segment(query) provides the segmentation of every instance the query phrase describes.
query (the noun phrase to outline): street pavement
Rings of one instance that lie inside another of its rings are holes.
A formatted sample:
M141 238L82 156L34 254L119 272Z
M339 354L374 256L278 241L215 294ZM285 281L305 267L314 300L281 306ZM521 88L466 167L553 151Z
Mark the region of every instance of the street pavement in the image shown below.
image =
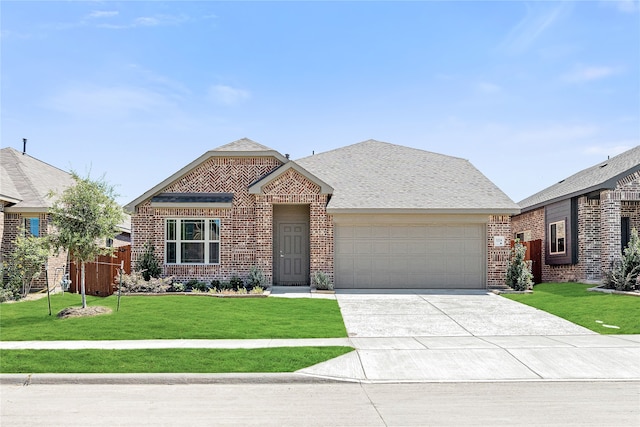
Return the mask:
M0 349L47 349L222 348L253 348L299 346L353 346L356 351L301 370L294 374L258 376L265 382L331 380L366 383L429 382L447 382L597 380L640 381L640 335L600 335L550 314L484 291L338 291L334 294L311 293L309 288L276 288L272 292L273 297L295 298L304 297L338 299L349 338L322 339L202 340L81 341L0 342ZM145 383L210 383L255 380L256 375L174 374L85 375L81 374L1 374L0 380L3 384L72 382Z

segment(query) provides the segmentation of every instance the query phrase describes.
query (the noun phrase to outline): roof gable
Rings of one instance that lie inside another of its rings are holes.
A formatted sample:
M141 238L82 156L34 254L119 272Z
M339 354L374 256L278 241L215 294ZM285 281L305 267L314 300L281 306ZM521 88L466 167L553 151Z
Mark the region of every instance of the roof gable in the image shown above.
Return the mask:
M280 177L290 170L294 170L301 175L320 187L320 194L330 194L333 192L333 188L328 184L306 170L299 165L292 161L290 161L250 186L249 191L250 194L261 194L264 187Z
M519 207L505 194L468 161L463 159L373 140L369 140L360 143L300 159L295 162L328 183L335 189L328 207L329 213L345 213L364 210L398 212L479 213L519 213Z
M287 163L289 160L278 152L270 148L257 143L247 138L244 138L228 144L223 145L215 149L208 151L195 160L179 170L125 206L126 211L133 211L137 205L154 196L160 193L174 182L180 179L213 157L241 158L250 157L273 157L282 163Z
M37 159L27 154L22 153L10 147L0 150L0 177L2 181L2 188L0 199L13 204L10 209L16 211L30 211L34 212L47 209L52 206L53 200L47 196L51 192L60 193L74 184L71 174Z
M617 186L617 182L624 177L640 170L640 145L627 151L579 172L523 200L519 204L524 211L532 210L547 204L603 189L613 189Z

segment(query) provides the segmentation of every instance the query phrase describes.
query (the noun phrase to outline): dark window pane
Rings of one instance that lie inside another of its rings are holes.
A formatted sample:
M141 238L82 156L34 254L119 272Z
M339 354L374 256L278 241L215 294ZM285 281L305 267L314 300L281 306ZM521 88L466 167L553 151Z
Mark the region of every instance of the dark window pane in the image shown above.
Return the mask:
M557 251L557 252L562 253L565 251L565 240L564 238L560 238L559 240L558 238Z
M218 264L219 262L219 243L209 243L209 263L214 264Z
M182 220L182 227L181 240L204 240L204 220Z
M219 240L219 221L217 220L211 220L210 223L210 240L215 240L215 241Z
M166 255L167 263L176 263L176 255L177 257L176 250L176 243L174 242L170 242L166 244Z
M556 229L556 225L552 224L550 227L550 239L551 245L550 252L552 253L556 253L557 251Z
M181 263L204 263L204 243L181 243Z

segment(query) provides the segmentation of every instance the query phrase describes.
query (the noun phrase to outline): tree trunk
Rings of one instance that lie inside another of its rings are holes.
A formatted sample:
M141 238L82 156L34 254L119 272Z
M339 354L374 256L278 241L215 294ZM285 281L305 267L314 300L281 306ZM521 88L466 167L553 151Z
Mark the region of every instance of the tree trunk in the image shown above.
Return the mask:
M82 304L82 308L86 308L86 303L85 282L85 263L83 260L81 263L81 292Z

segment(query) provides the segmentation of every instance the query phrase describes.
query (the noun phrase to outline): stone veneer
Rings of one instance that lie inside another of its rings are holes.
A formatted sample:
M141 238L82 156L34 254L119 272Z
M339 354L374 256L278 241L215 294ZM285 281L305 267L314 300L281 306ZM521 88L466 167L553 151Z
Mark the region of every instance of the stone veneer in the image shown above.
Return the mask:
M612 261L619 259L621 252L621 217L629 217L631 227L640 230L640 173L636 172L620 180L615 190L604 190L600 192L599 198L578 197L577 201L578 207L578 263L571 265L546 265L545 260L546 249L545 238L545 211L543 207L512 217L513 234L530 231L532 240L542 239L542 278L544 282L589 281L597 281L602 279L602 270L610 267Z
M487 225L487 286L488 288L505 286L506 274L510 256L509 238L511 234L511 219L509 215L490 215ZM501 247L494 246L494 236L506 237L505 246Z

